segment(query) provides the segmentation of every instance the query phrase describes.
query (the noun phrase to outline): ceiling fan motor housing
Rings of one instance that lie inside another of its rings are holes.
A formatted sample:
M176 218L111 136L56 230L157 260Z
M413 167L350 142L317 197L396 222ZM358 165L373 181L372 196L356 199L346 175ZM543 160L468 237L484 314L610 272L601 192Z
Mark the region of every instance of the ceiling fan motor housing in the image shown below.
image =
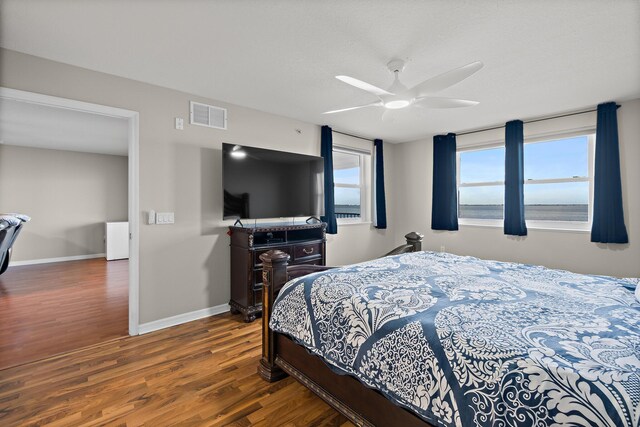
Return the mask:
M405 61L396 58L391 60L387 65L388 69L394 74L394 82L387 90L394 95L384 95L380 97L383 102L385 107L391 109L398 109L403 108L409 105L413 102L414 98L409 92L407 87L399 81L399 75L404 69L405 65Z
M406 64L404 60L399 59L395 58L388 62L387 67L391 73L399 73L403 71L405 67Z

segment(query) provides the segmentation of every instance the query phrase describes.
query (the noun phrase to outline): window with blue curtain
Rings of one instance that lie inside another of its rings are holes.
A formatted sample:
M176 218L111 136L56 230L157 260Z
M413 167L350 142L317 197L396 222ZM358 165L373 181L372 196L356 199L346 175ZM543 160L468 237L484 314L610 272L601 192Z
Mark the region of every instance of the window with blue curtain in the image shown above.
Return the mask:
M596 141L594 178L594 194L593 217L591 236L591 241L599 243L628 243L628 237L624 219L621 183L619 145L617 118L617 106L615 102L609 102L598 105L597 110Z
M446 135L437 135L433 137L433 178L432 209L432 219L431 228L434 230L444 230L453 231L458 230L457 195L456 180L456 136L453 132Z
M504 234L508 235L527 236L527 229L525 219L524 196L524 144L523 123L520 119L505 123L505 190L504 213Z
M322 216L322 220L327 223L326 232L329 234L337 234L337 222L335 212L334 187L333 160L333 150L332 129L327 125L321 127L321 155L324 160L324 216Z
M378 229L387 229L386 208L386 203L384 181L384 169L383 146L383 141L379 139L374 139L374 187L374 226Z

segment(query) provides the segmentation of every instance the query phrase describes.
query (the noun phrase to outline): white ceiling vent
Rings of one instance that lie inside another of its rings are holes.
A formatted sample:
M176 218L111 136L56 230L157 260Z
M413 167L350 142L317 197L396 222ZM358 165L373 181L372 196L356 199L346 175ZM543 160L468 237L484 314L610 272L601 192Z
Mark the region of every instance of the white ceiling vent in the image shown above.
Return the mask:
M191 101L190 104L190 122L191 124L226 130L227 128L227 110L223 108L195 102Z

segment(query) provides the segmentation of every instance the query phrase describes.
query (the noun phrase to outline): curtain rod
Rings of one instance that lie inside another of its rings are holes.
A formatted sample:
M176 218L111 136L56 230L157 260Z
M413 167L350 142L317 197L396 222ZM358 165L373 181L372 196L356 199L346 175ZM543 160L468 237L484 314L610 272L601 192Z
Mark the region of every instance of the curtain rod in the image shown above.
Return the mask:
M372 142L375 141L372 139L363 137L351 134L344 132L337 131L332 129L332 132L356 138L361 139Z
M524 124L549 120L559 118L566 117L588 113L598 111L594 108L592 109L586 110L570 113L563 114L535 119L527 120L523 121ZM497 126L475 130L467 131L459 133L456 133L456 136L461 136L493 130L500 129L505 127L505 125Z

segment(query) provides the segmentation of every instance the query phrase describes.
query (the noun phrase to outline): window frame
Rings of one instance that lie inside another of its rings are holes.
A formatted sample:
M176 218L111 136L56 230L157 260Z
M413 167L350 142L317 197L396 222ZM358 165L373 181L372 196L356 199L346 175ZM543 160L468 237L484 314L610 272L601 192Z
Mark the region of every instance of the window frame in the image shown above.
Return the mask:
M525 138L524 145L548 142L574 137L587 136L587 170L588 176L584 177L557 178L547 179L528 179L524 181L525 191L527 184L546 184L576 182L589 182L588 221L584 222L574 221L530 220L526 220L526 226L530 229L564 231L585 232L590 232L592 226L593 212L594 172L595 148L596 141L594 128L590 128L563 132L555 132L542 136ZM458 216L459 214L459 188L464 187L504 185L504 180L500 181L471 183L460 183L460 152L477 151L505 147L504 141L484 144L458 148L456 152L456 187L458 194ZM462 218L458 217L459 224L465 226L498 227L503 228L504 219L490 219Z
M356 188L360 189L360 217L350 218L336 218L338 225L361 224L371 223L371 212L372 196L371 191L373 179L372 160L372 154L370 151L334 144L333 149L333 153L338 152L346 154L359 156L360 171L359 184L346 184L336 183L334 174L334 188Z
M456 181L458 220L459 225L461 225L495 227L502 227L504 219L490 219L468 218L460 218L460 188L469 187L500 186L504 187L504 180L498 181L493 181L466 183L461 183L460 179L461 165L460 153L464 152L481 151L505 147L504 142L493 142L490 143L457 148L456 153Z
M526 221L527 227L534 229L549 229L579 231L590 231L592 226L593 212L594 165L595 153L595 128L594 130L549 136L537 138L525 139L525 144L532 144L549 142L572 137L587 136L587 177L581 177L576 176L568 178L534 179L528 179L524 181L525 189L527 184L549 184L558 183L585 182L589 183L588 207L587 211L588 217L587 222L575 221L531 220Z

